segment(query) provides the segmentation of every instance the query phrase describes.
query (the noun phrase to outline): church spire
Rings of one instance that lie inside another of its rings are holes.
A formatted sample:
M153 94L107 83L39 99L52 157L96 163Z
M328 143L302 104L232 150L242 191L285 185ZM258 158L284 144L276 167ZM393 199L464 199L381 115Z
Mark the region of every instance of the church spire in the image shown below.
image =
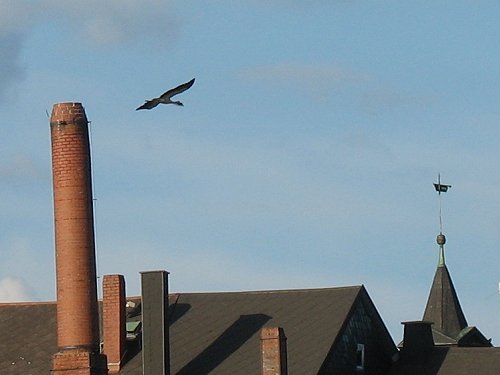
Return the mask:
M467 327L467 322L459 301L456 291L447 267L444 261L444 254L443 247L440 245L440 260L433 280L423 318L424 321L430 321L434 323L432 328L449 337L456 338L458 334L463 328Z
M441 184L439 174L438 181L434 186L439 195L439 212L440 232L436 240L439 247L439 259L437 269L433 281L424 313L423 320L434 322L433 329L451 338L455 338L462 329L468 326L455 289L445 262L444 246L447 241L443 233L441 202L441 193L446 192L452 186Z

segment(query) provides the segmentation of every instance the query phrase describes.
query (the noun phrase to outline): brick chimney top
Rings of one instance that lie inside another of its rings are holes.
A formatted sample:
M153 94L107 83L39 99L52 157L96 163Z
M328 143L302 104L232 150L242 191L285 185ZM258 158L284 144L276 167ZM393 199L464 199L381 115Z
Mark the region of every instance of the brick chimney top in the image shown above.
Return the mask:
M78 123L83 122L87 123L87 118L82 104L77 102L68 102L64 103L60 103L54 104L50 121L51 125L56 124L64 125L70 123Z
M286 337L283 329L279 327L266 327L261 330L261 342L262 364L262 375L287 375L287 358Z

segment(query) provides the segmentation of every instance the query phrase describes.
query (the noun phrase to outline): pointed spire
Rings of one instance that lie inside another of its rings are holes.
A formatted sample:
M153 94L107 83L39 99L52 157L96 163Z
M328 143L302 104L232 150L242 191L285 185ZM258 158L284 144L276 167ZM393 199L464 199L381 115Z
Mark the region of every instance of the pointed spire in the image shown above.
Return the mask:
M438 331L450 337L455 338L461 330L467 326L467 322L461 306L447 267L444 263L443 257L443 266L438 266L433 281L424 313L423 320L434 322L433 329Z
M439 209L440 232L436 239L439 249L439 257L437 269L435 274L424 313L423 320L434 322L432 329L454 339L461 330L468 326L455 289L445 262L445 257L444 246L446 242L446 238L442 231L441 193L446 192L451 185L443 185L440 180L440 175L438 175L438 183L433 185L440 196Z

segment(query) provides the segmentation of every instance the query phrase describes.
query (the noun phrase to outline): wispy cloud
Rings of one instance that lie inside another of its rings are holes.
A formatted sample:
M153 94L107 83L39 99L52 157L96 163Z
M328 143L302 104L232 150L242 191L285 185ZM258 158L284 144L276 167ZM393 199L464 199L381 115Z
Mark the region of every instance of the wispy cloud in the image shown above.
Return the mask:
M26 284L22 279L8 276L0 280L0 302L18 302L33 301L33 295L29 288Z
M38 166L34 159L26 154L16 154L13 159L0 162L0 178L2 179L2 183L13 183L21 180L24 181L28 180L35 181L48 177L42 167Z
M420 110L425 109L429 109L438 98L432 97L432 95L425 96L413 93L401 88L395 87L389 83L373 79L361 90L358 100L358 104L361 110L365 112L372 113L382 110L416 108Z
M23 46L26 36L29 31L29 27L32 23L32 19L34 8L30 1L26 0L0 0L0 36L0 53L2 57L0 60L0 105L4 102L10 89L18 82L24 78L24 67L22 63L21 56Z
M0 35L17 32L26 31L28 25L30 25L29 21L34 14L34 12L38 6L34 5L34 2L27 0L0 0L0 9L3 9L0 13Z
M24 77L24 68L21 62L21 55L23 36L22 34L17 32L5 33L0 32L0 50L2 57L0 64L0 103L2 103L5 99L9 89L18 81Z
M298 92L302 92L317 98L324 97L331 94L337 90L359 84L364 78L359 75L337 66L325 64L287 63L275 64L257 66L246 70L241 73L242 79L252 82L263 83L294 90Z
M76 32L94 42L101 44L114 43L160 33L167 39L175 28L168 1L160 0L109 0L105 2L97 0L91 0L84 2L70 2L62 0L43 0L35 2L23 0L16 1L8 0L0 0L0 8L2 12L0 16L0 35L22 32L28 32L30 26L39 25L50 23L66 24L70 27L68 32Z
M0 0L0 52L2 56L0 63L0 103L4 102L9 89L24 78L24 72L25 68L22 63L22 53L24 42L34 26L43 27L50 24L56 24L81 43L91 45L108 47L114 45L120 45L127 42L153 39L160 45L171 42L177 35L178 23L170 12L169 2L162 0L109 0L104 2L96 0L91 0L84 2L70 2L62 0L41 0L36 2L25 0Z
M97 0L91 0L84 2L70 2L62 0L47 0L42 1L44 9L52 10L43 14L52 14L52 22L56 21L62 23L66 22L71 25L71 29L75 30L89 41L102 45L108 45L133 40L162 36L162 41L171 40L175 32L177 25L170 13L169 1L160 0L109 0L105 2Z
M353 3L353 0L311 0L306 2L299 0L254 0L260 6L267 5L267 6L271 5L282 6L292 6L296 7L300 9L305 7L306 8L310 8L316 6L331 6L348 5Z
M396 87L367 73L355 71L333 64L299 63L287 63L263 65L250 68L241 72L239 77L248 82L284 90L290 92L308 96L315 100L325 100L333 97L348 98L363 112L373 113L381 110L385 111L394 108L405 108L415 106L420 108L424 105L429 105L429 99L407 91L403 88Z

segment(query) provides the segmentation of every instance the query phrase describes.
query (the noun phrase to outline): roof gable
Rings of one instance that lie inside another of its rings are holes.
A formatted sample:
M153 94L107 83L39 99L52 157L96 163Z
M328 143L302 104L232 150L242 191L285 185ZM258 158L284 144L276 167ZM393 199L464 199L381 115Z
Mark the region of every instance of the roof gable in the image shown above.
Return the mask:
M458 346L467 347L482 347L480 346L488 347L492 347L491 341L486 338L476 327L465 327L459 334L457 338Z
M345 320L342 328L337 335L334 345L331 347L330 352L323 365L319 374L337 374L351 373L356 367L358 363L358 345L363 345L364 369L366 373L375 374L385 374L392 362L393 357L397 352L396 347L386 327L364 287L363 287L357 297L348 315Z

